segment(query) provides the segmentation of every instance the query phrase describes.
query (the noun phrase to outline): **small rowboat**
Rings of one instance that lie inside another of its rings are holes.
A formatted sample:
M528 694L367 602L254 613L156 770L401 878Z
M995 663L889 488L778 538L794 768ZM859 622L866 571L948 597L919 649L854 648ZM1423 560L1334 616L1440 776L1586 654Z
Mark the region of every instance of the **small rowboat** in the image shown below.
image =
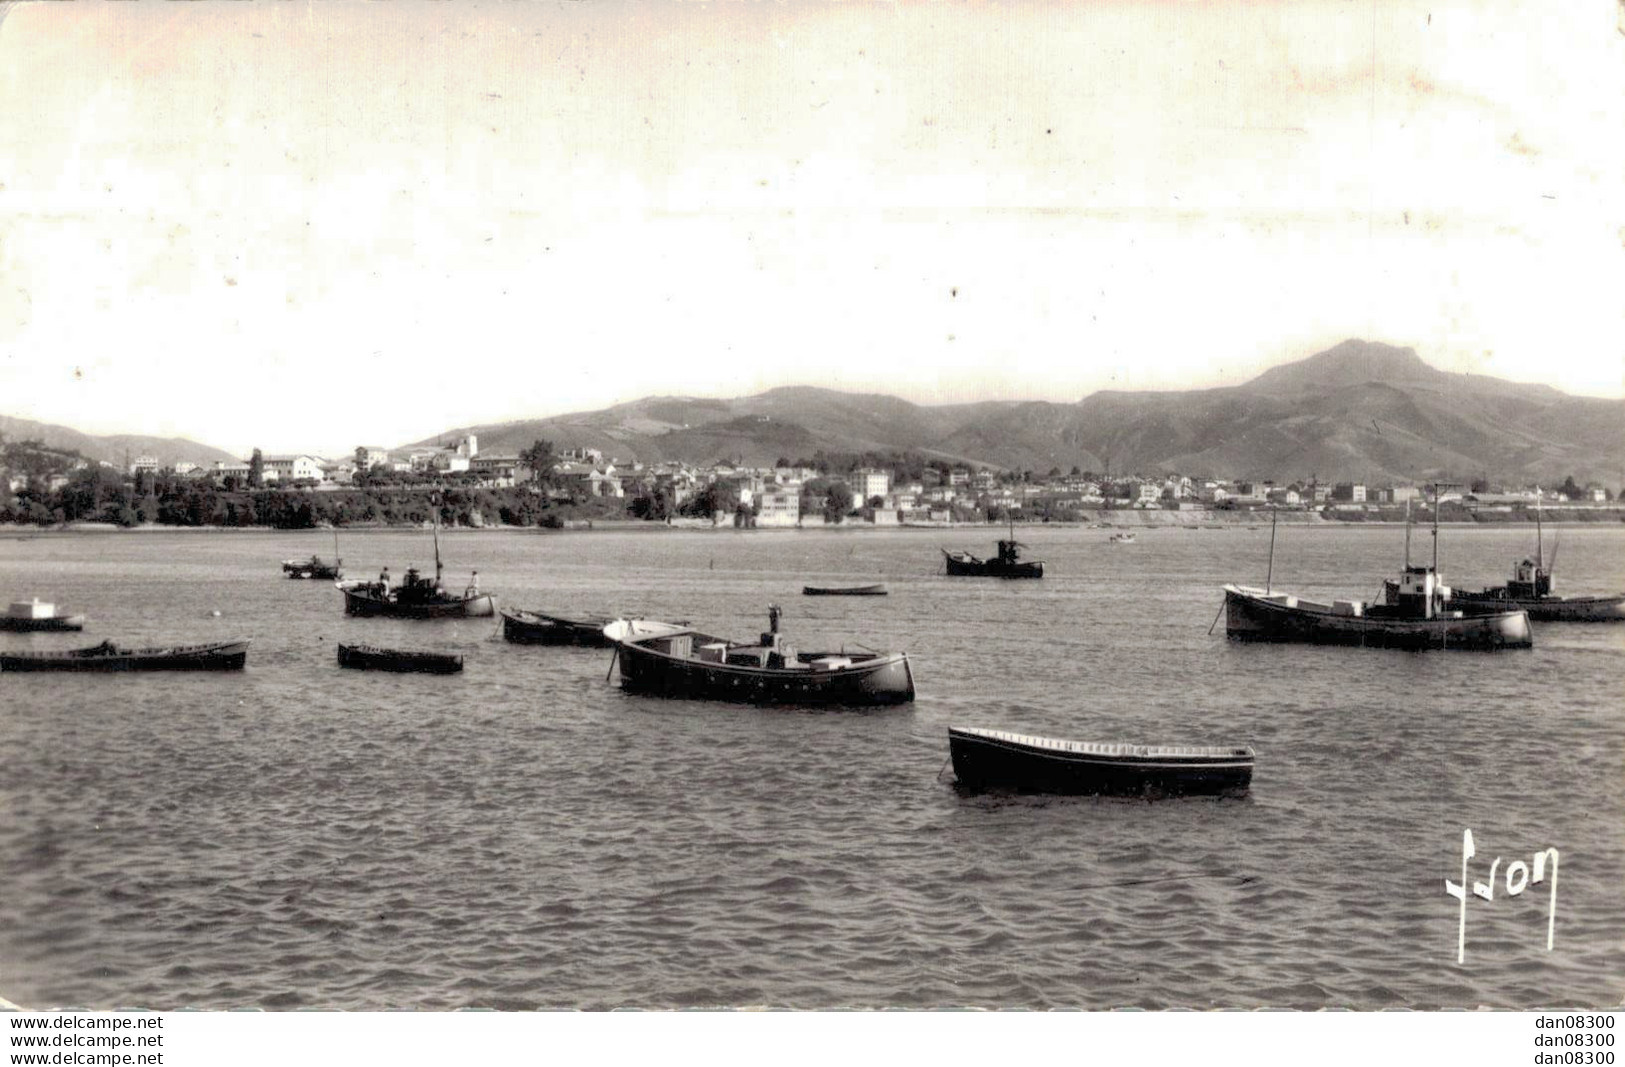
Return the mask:
M612 643L604 630L613 620L605 618L568 619L533 611L506 608L499 611L503 621L503 636L507 641L518 643L606 647Z
M607 624L602 631L609 644L617 645L623 642L658 636L668 636L688 632L687 622L671 623L641 618L619 618Z
M1156 796L1199 794L1241 794L1249 788L1255 760L1254 749L1242 746L1148 746L1053 739L980 728L949 727L950 752L956 778L965 788L1039 793Z
M858 586L832 587L804 586L802 593L806 596L884 596L889 594L883 583Z
M0 653L0 670L19 671L60 671L99 672L159 670L231 670L244 668L249 641L243 640L194 645L136 649L121 648L110 641L89 648L51 652Z
M460 672L464 669L462 655L390 649L364 645L348 645L340 643L337 650L338 662L341 667L368 670L446 674Z

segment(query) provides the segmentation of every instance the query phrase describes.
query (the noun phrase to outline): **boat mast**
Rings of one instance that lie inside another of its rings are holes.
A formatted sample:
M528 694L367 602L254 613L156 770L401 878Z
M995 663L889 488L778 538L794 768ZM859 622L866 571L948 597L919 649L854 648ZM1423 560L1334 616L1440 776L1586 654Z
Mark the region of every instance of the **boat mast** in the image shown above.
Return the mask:
M1273 561L1273 554L1275 545L1276 529L1278 510L1272 507L1272 521L1269 560L1266 581L1266 595L1270 595L1272 587Z
M1537 485L1537 505L1536 509L1537 525L1537 579L1540 569L1545 567L1543 548L1541 504L1542 491Z
M1411 499L1407 496L1406 503L1405 540L1405 569L1409 571L1411 564L1411 542L1412 514Z
M438 517L439 507L438 503L432 501L433 510L432 514L436 569L436 581L438 585L442 575L442 564L438 542Z
M1440 494L1439 483L1435 482L1434 486L1433 519L1432 537L1433 541L1433 557L1432 568L1437 574L1438 554L1438 544L1440 501Z

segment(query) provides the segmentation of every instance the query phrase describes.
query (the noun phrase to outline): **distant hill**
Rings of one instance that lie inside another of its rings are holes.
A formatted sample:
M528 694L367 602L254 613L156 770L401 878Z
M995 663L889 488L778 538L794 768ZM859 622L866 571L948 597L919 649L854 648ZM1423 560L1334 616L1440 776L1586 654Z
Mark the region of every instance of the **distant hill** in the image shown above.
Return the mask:
M1045 473L1052 468L1151 474L1166 471L1216 477L1419 483L1434 478L1512 482L1574 478L1618 487L1625 464L1625 401L1573 397L1549 387L1439 371L1409 349L1352 339L1302 360L1273 368L1242 386L1189 391L1097 392L1074 404L1003 402L923 407L889 396L791 386L740 399L648 398L594 412L458 429L424 444L470 431L478 435L481 451L517 451L544 437L562 448L593 447L626 462L734 460L758 466L826 451L913 450L935 457Z
M163 438L139 435L91 436L67 427L0 415L0 434L13 441L38 439L50 447L76 451L94 461L106 461L123 469L126 460L149 454L166 467L185 461L205 465L215 461L241 458L219 449L182 438Z

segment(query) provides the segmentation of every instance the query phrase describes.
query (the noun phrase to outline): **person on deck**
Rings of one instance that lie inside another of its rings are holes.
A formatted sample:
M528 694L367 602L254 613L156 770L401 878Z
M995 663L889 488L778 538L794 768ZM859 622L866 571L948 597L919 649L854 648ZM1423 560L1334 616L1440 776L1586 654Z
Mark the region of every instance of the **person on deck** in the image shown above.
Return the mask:
M387 566L382 569L378 582L378 586L380 594L386 596L389 594L391 586L391 580L388 568Z

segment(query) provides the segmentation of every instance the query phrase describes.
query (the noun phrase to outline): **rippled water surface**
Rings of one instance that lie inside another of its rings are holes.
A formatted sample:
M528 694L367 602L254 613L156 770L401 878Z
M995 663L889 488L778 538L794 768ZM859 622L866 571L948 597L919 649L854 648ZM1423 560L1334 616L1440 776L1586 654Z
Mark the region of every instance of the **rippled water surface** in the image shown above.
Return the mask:
M1040 528L1023 535L1050 570L1041 583L943 578L938 544L990 551L997 531L443 533L453 584L472 567L509 607L687 619L709 632L752 637L775 601L797 646L857 644L908 651L921 694L916 704L880 711L807 711L633 698L606 682L608 651L508 646L489 620L429 623L347 619L330 584L283 580L278 560L333 549L330 534L196 532L8 536L0 542L0 599L36 594L92 617L84 635L0 635L3 648L252 637L247 670L223 675L0 675L0 994L30 1006L494 1008L720 1005L1102 1007L1617 1006L1625 973L1625 626L1536 625L1536 649L1487 655L1234 645L1209 630L1226 581L1263 584L1269 528L1219 530L1151 529L1116 547L1102 530ZM978 725L1087 740L1254 745L1259 759L1249 799L1153 801L961 796L946 769L948 724ZM1273 582L1310 595L1371 597L1401 562L1398 528L1280 529ZM1465 965L1456 965L1459 906L1442 881L1460 876L1462 832L1476 834L1475 880L1549 845L1561 850L1554 951L1546 952L1547 885L1469 905ZM1498 582L1534 539L1527 529L1446 530L1440 567L1461 588ZM1557 578L1570 591L1625 590L1625 530L1564 529ZM339 671L337 640L462 651L465 674L431 678ZM345 533L342 553L353 576L433 561L427 532ZM885 580L889 598L801 598L800 585Z

